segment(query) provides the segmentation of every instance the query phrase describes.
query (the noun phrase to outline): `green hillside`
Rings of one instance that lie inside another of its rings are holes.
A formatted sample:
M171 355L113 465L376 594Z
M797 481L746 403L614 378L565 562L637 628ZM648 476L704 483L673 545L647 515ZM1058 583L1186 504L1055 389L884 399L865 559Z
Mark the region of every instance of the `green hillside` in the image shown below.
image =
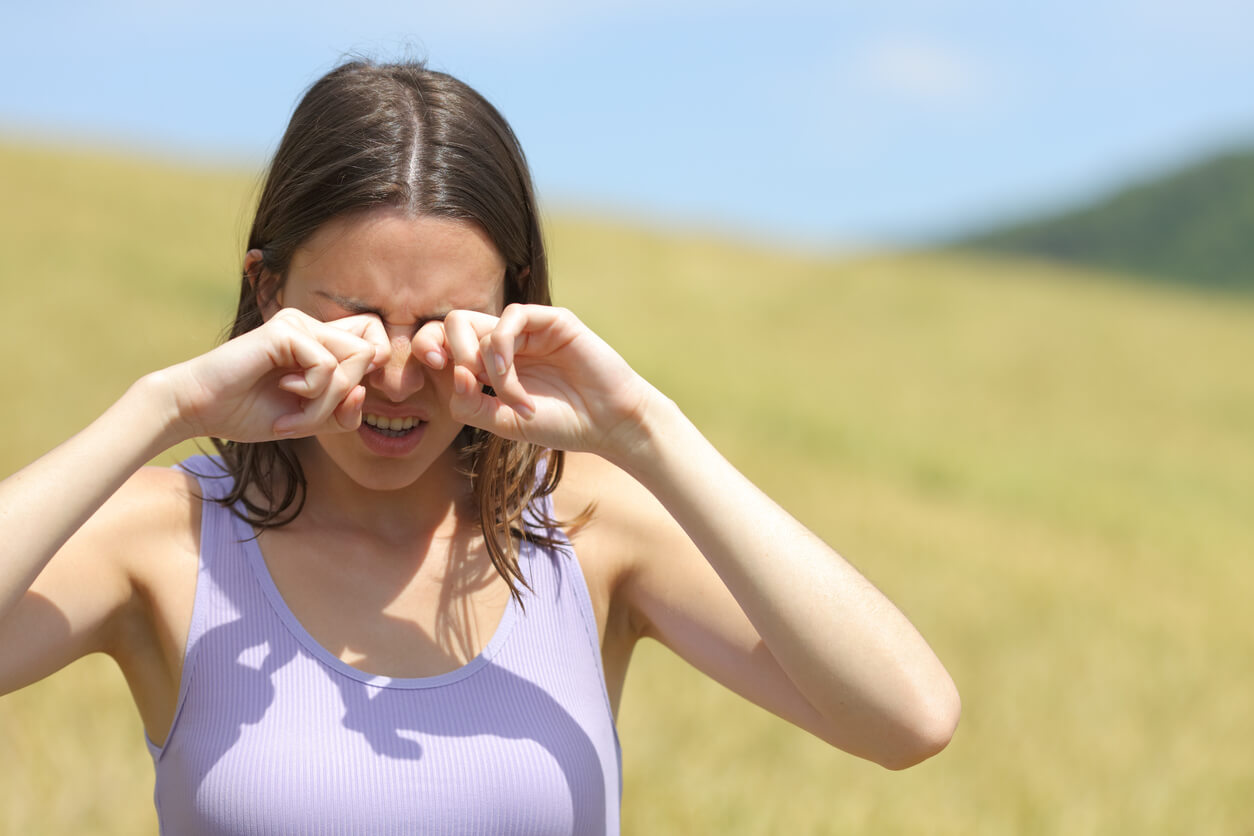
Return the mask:
M1200 286L1254 291L1254 148L1225 153L1163 176L1132 185L1081 208L984 232L958 241L958 246L982 250L1038 256Z
M1039 261L949 253L886 254L843 261L793 256L707 238L677 237L558 215L550 228L557 295L681 405L735 463L870 576L917 624L952 672L964 698L963 722L949 750L918 768L895 774L842 754L731 695L649 642L635 656L619 720L624 766L624 834L1144 834L1249 832L1254 730L1254 635L1247 616L1254 579L1254 379L1244 367L1254 352L1254 299L1209 294ZM0 337L6 415L0 435L0 468L9 473L90 420L138 375L212 345L229 315L252 179L246 175L0 145L0 284L9 309ZM152 772L135 709L112 663L96 657L0 701L0 834L153 833Z

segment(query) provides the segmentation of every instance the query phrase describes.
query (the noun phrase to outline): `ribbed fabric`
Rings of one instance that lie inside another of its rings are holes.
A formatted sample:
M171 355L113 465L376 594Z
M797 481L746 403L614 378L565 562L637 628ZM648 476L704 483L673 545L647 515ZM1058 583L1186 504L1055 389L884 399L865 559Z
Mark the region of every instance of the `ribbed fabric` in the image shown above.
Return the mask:
M316 643L283 602L248 526L215 501L231 487L217 459L197 456L182 466L198 477L204 498L199 575L175 719L164 747L149 744L156 770L155 799L162 834L283 834L287 836L334 834L617 834L621 793L621 753L605 687L595 620L580 568L569 548L547 551L523 543L519 563L532 591L523 590L525 611L510 600L494 635L480 655L457 670L436 677L400 679L368 675L346 664Z

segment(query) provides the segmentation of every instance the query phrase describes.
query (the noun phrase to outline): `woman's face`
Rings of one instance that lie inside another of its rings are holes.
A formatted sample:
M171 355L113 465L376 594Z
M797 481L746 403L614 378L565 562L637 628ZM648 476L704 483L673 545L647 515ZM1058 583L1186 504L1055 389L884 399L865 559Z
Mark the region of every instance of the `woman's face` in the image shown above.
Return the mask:
M453 383L450 368L435 371L411 355L411 339L421 326L458 308L499 315L503 309L505 262L485 232L475 223L424 216L415 217L396 209L379 209L337 218L325 224L294 254L288 273L271 309L293 306L323 321L365 312L380 317L391 343L391 361L362 380L366 390L363 424L356 432L321 435L302 446L315 456L320 451L359 485L375 490L395 490L414 484L439 459L450 471L456 462L449 448L463 426L450 417L447 407Z

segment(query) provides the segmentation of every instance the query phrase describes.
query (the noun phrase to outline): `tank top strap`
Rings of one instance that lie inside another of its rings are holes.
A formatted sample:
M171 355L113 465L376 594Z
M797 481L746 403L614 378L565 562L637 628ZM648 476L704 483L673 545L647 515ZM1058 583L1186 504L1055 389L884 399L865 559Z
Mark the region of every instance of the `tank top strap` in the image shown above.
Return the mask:
M605 683L599 631L590 591L580 561L571 542L562 528L545 522L555 520L553 500L551 494L534 500L527 510L525 518L534 530L550 538L554 544L546 546L533 542L524 544L520 565L531 588L531 598L541 599L556 613L562 613L566 624L576 622L582 629L590 662L598 674L601 695L607 712L613 713Z
M254 595L256 586L247 558L247 543L256 536L250 525L233 513L233 509L220 501L232 491L234 480L219 457L201 455L190 458L179 465L180 469L197 478L202 498L202 512L200 539L200 566L197 590L197 605L201 603L202 594L227 593L232 600L239 601L241 597ZM212 580L212 584L206 585L206 578Z
M200 567L197 591L197 603L204 593L225 592L237 600L240 593L254 585L246 564L246 545L255 535L248 523L236 516L231 508L220 501L229 495L234 485L234 479L218 456L199 455L186 460L177 467L197 479L202 499L200 543ZM213 579L213 584L205 584L206 577Z
M247 524L235 517L230 508L218 501L231 492L233 479L219 458L214 456L198 455L183 461L175 467L196 478L202 500L198 568L191 621L185 646L182 676L173 721L165 742L161 748L147 740L151 752L158 760L178 725L189 686L196 678L200 653L204 637L213 630L240 618L242 611L261 602L251 578L245 557L247 540L251 533Z
M181 467L198 479L203 502L200 568L179 696L172 727L162 747L149 744L155 766L154 798L163 832L232 836L247 833L370 833L454 832L484 834L584 833L617 836L622 789L621 750L604 680L596 622L580 563L563 533L539 522L553 512L550 498L536 499L533 530L552 538L553 546L525 540L519 544L519 567L530 588L520 592L526 609L510 603L488 648L460 669L433 677L401 679L344 671L295 632L284 604L273 592L250 526L220 502L233 484L219 460L198 456Z
M202 498L209 500L220 500L229 494L234 485L234 480L220 457L203 454L189 457L175 467L196 478L200 488Z

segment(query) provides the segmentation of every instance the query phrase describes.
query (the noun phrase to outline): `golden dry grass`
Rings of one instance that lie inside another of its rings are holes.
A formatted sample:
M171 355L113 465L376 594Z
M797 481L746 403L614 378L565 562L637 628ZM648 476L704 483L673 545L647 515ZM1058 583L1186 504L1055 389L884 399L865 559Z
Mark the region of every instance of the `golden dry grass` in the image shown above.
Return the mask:
M714 239L557 218L551 235L556 293L685 408L733 460L867 573L912 617L953 672L965 699L963 724L947 752L908 773L890 773L834 751L700 678L656 646L641 647L629 678L620 723L625 769L624 827L626 833L1252 833L1254 642L1245 611L1254 579L1254 379L1244 367L1254 352L1254 305L1027 262L932 254L823 259L768 252ZM8 305L0 377L9 407L0 440L0 463L10 472L86 423L140 373L198 352L215 340L231 309L250 178L123 159L0 146L0 279ZM0 833L151 833L151 772L134 709L111 662L93 658L0 702Z

